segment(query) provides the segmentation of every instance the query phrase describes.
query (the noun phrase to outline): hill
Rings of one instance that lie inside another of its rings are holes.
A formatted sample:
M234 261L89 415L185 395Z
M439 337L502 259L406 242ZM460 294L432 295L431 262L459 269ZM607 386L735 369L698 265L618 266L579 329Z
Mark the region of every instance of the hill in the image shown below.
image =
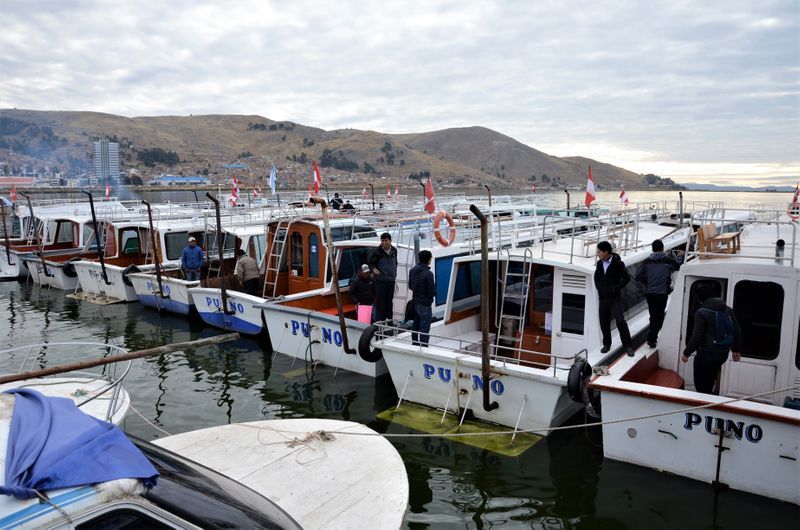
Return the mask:
M247 170L236 170L247 183L263 182L273 162L278 169L282 186L305 187L309 180L311 161L318 161L326 181L341 186L360 186L377 178L382 179L381 184L402 185L431 176L438 186L481 186L488 184L498 189L527 189L533 181L539 187L584 187L589 164L599 187L614 188L623 185L632 189L645 187L643 176L612 165L581 157L560 158L546 154L498 132L482 127L454 128L415 134L389 134L351 129L325 130L286 121L280 122L259 116L223 115L141 117L132 118L93 112L0 110L0 170L10 172L24 170L78 173L90 171L93 140L105 138L119 143L121 171L131 171L145 178L164 172L184 175L203 174L214 180L226 177L225 164L240 162L247 165Z

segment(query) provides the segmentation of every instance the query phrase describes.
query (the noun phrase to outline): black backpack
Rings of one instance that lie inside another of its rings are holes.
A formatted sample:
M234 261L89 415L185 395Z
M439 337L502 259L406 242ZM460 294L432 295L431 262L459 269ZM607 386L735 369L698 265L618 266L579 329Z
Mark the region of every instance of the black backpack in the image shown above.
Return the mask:
M722 346L729 346L735 341L735 323L733 318L732 311L728 308L721 310L712 310L715 314L715 326L713 342L715 345Z

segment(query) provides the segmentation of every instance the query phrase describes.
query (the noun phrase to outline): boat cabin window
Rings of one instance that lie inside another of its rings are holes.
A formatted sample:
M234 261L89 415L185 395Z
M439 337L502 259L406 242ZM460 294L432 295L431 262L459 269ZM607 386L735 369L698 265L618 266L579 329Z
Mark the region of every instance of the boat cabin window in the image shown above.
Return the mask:
M250 243L253 254L257 262L261 263L262 260L266 252L266 234L260 234L250 238Z
M303 240L302 235L298 232L293 232L290 238L290 255L291 253L290 262L291 272L293 276L303 276Z
M180 258L183 250L188 244L188 232L171 232L163 234L166 248L166 260L176 260Z
M472 307L477 307L480 303L480 293L481 265L479 261L470 261L472 262L461 263L457 265L455 285L453 295L453 308L460 311ZM474 300L468 300L474 296ZM464 302L459 304L460 300Z
M116 509L101 514L88 521L76 525L76 530L96 530L113 528L114 529L136 529L145 528L157 530L166 530L176 528L137 510L129 508Z
M714 293L714 297L719 297L725 301L727 289L727 280L720 278L705 278L696 280L690 285L689 295L687 317L687 323L684 335L684 344L691 337L694 327L694 317L695 313L702 305L698 297L697 292L698 288L702 285L709 285Z
M734 289L734 298L733 309L742 332L742 349L740 353L745 357L767 360L775 359L779 354L781 335L781 325L784 301L784 291L781 285L774 282L743 280L737 283Z
M308 253L309 257L308 278L319 278L319 237L315 232L308 235Z
M378 236L374 228L367 226L348 225L331 227L331 235L334 242L338 241L376 237Z
M583 335L584 331L585 303L585 295L569 293L562 293L562 313L561 332Z
M121 255L127 255L138 254L140 250L140 245L139 234L137 230L133 228L129 229L124 229L120 231Z
M58 223L56 235L56 243L71 243L73 240L72 227L72 223L68 221L59 221Z
M630 318L643 310L646 304L646 296L645 287L634 279L639 269L644 263L640 263L627 267L631 280L624 288L622 294L623 309L626 319Z
M22 233L20 218L17 216L9 213L9 209L7 207L6 212L6 217L4 226L3 230L8 230L8 238L16 238L21 237L21 231ZM5 236L4 232L3 234L4 238Z
M443 305L447 299L453 260L457 257L467 255L467 253L434 258L432 267L435 277L436 298L435 302L437 306Z
M234 257L237 243L237 237L233 234L227 233L223 233L223 257ZM218 257L218 253L217 236L216 232L209 232L205 238L206 248L203 249L214 259ZM198 245L203 246L204 239L202 233L198 234L190 234L197 239Z
M343 249L339 251L341 255L338 268L338 277L340 287L344 287L349 286L350 281L355 275L362 265L368 263L370 253L369 249L361 247Z

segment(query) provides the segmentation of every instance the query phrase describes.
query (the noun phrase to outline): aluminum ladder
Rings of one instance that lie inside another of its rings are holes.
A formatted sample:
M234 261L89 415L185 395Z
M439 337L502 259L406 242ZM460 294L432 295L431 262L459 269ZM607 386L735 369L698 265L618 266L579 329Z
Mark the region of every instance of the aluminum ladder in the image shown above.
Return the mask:
M525 318L529 298L531 273L533 268L533 258L531 248L526 248L523 255L521 272L510 272L512 263L520 263L511 261L510 253L506 250L506 263L502 278L498 283L498 293L501 293L498 315L496 323L498 331L495 342L495 350L499 354L508 357L514 357L521 349L525 324ZM508 313L507 300L516 304L520 307L519 314Z

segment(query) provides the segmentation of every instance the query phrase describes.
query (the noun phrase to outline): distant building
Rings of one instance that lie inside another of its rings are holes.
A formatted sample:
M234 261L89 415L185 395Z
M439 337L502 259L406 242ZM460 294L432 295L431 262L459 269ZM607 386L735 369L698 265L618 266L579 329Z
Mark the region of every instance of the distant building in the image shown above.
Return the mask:
M102 182L113 181L118 181L120 177L119 164L119 152L118 143L105 140L94 141L94 174L97 179Z
M200 176L186 176L164 175L160 175L149 182L150 185L157 186L186 186L207 185L211 184L208 178Z

